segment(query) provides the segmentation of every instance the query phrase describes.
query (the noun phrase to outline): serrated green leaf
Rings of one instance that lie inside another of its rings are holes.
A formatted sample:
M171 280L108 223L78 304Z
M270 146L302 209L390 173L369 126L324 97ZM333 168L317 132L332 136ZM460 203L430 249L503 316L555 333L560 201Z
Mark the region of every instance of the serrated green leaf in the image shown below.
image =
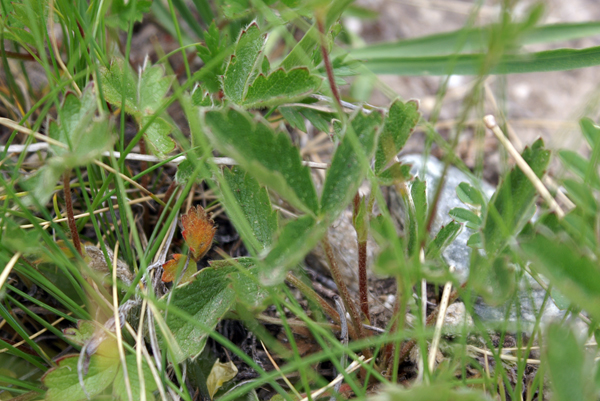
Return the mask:
M381 185L389 186L395 183L400 182L404 182L408 181L412 178L411 171L411 165L404 164L397 162L399 163L393 163L390 167L378 174L378 179Z
M276 211L272 209L270 200L266 189L261 187L255 179L238 167L234 167L230 170L226 168L223 170L224 176L253 231L255 237L264 248L268 248L271 244L274 234L277 230L278 222Z
M464 181L457 186L456 190L458 198L464 203L472 206L479 207L484 210L486 205L486 201L480 191Z
M294 107L279 107L278 109L281 114L286 121L293 127L298 129L306 133L307 131L303 115Z
M561 160L566 167L575 174L593 186L594 189L600 189L600 179L597 172L593 169L590 169L590 162L578 153L570 150L560 150L558 153ZM590 174L588 178L588 173Z
M268 124L261 120L253 121L248 113L234 108L229 108L219 111L205 111L204 118L207 128L206 132L218 150L227 155L234 158L243 168L254 176L263 184L274 190L296 207L306 212L316 214L318 207L316 191L312 182L309 168L302 165L298 149L293 146L288 135L284 133L275 133Z
M449 211L449 215L457 222L466 224L467 227L474 229L478 229L481 225L482 221L481 218L471 211L463 208L454 208Z
M524 219L534 203L536 192L532 183L519 168L515 167L502 181L489 203L482 230L482 237L485 250L490 257L504 247L508 239L518 233L524 223ZM543 140L539 139L530 147L525 148L522 154L523 158L539 178L542 176L549 162L550 152L544 148Z
M141 388L139 378L137 361L136 360L136 355L126 355L126 364L130 388L131 390L132 400L141 400ZM119 370L114 380L113 389L113 395L116 399L125 400L129 400L123 369L119 363ZM145 361L142 361L142 367L145 390L145 397L148 401L154 399L153 393L158 387L150 369Z
M223 79L223 91L226 97L235 103L242 104L248 89L254 71L258 68L261 54L265 41L264 35L261 32L257 24L253 21L246 29L241 32L236 45L234 53L230 58L225 71Z
M42 377L42 381L48 389L46 396L46 400L66 401L88 399L79 382L77 364L80 355L69 355L57 361L58 367L51 369ZM119 368L119 359L112 358L108 358L98 355L91 355L88 371L83 380L87 394L92 397L99 394L113 382Z
M453 242L460 232L463 225L453 221L451 221L440 229L436 236L430 243L427 249L426 258L431 259L437 258L449 244Z
M275 70L268 76L260 74L248 88L247 93L243 100L242 104L246 107L262 107L273 106L284 103L294 102L302 99L314 92L320 87L322 80L320 77L310 74L309 70L305 68L296 68L287 72L282 69Z
M204 35L205 45L207 46L198 46L197 48L199 57L201 58L205 65L204 69L208 68L207 66L212 60L217 59L222 60L215 65L217 66L212 66L209 70L205 72L204 84L210 93L215 93L221 90L221 83L218 77L224 74L224 64L222 61L229 53L227 40L222 36L220 31L217 27L214 19Z
M321 198L321 214L327 216L332 222L348 204L356 192L367 173L361 164L358 152L363 152L363 157L370 161L374 152L377 139L383 120L383 116L377 112L366 114L358 112L351 117L348 123L352 129L361 149L355 149L349 133L346 134L335 152L326 177Z
M144 135L151 150L154 154L161 158L167 157L165 156L174 150L176 145L172 138L169 136L172 130L171 124L162 118L158 117L152 123L146 130ZM144 116L141 120L141 126L144 126L153 116Z
M577 249L577 245L572 242L565 242L553 236L538 234L531 238L521 240L520 247L525 256L532 261L531 268L549 279L551 284L575 304L583 308L596 319L600 319L600 270L597 263L591 260Z
M553 323L546 329L546 345L544 349L544 361L546 362L549 375L549 382L553 390L553 400L563 401L578 400L594 400L598 398L595 394L592 364L585 354L585 349L583 345L578 339L572 328L565 324Z
M100 67L100 78L102 82L103 94L106 101L118 107L124 107L125 112L133 116L141 129L156 112L162 103L170 87L174 77L164 75L164 69L161 65L147 66L136 75L128 64L121 58L115 58L108 68ZM150 147L159 157L163 157L174 149L175 145L169 135L172 129L171 125L165 120L159 117L147 129L144 135Z
M320 240L326 231L327 227L323 222L318 223L310 216L303 216L295 220L288 222L282 229L280 235L262 264L260 276L261 282L267 285L273 285L280 284L285 278L288 271L302 261L306 255L313 249Z
M110 3L111 7L110 14L105 17L106 24L113 27L117 27L124 31L127 31L130 23L139 22L143 21L143 15L149 12L152 4L152 0L139 0L135 2L123 0L114 0Z
M234 304L238 296L245 300L253 300L252 305L257 305L267 296L266 292L256 285L256 280L240 272L233 261L224 261L219 263L213 262L210 267L205 268L194 275L191 281L176 288L171 296L170 305L190 315L192 319L200 323L206 330L173 313L168 314L167 325L171 331L178 347L175 359L179 363L188 358L194 358L202 352L206 343L209 333L230 309ZM249 274L256 275L256 269L251 269L255 262L249 258L237 259L238 264L247 269ZM161 335L158 340L164 341Z
M412 133L420 117L418 110L418 104L415 100L404 103L400 100L396 100L391 104L388 114L385 119L384 127L379 139L375 159L374 171L379 176L401 150Z

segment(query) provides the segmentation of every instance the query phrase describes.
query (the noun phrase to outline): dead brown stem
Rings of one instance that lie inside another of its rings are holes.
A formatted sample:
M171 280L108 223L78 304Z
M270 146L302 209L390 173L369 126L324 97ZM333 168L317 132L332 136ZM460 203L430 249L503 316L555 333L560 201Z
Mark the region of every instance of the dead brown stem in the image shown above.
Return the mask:
M70 171L68 170L63 173L63 182L65 199L65 203L67 216L68 226L70 230L73 243L74 246L80 255L83 256L80 240L77 229L76 221L75 221L72 203L71 197L70 182Z

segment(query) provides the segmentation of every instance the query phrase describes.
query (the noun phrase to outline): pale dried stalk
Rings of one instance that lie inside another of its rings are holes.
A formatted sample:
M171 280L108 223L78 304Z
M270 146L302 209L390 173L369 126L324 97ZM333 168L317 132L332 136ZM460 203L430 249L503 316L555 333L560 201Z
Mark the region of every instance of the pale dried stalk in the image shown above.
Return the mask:
M557 203L542 182L531 168L525 161L504 134L497 124L493 115L488 115L484 117L484 122L487 128L491 130L500 142L506 149L510 155L514 158L517 165L531 182L541 196L548 204L552 210L554 210L559 218L563 218L565 214L564 212Z
M442 328L445 318L449 302L452 286L452 282L449 281L445 284L442 297L439 308L439 312L437 318L434 334L428 358L428 362L429 372L433 372L435 365L435 361L438 347L441 336ZM450 272L452 273L454 270L454 266L450 266Z
M133 401L131 386L128 373L122 337L120 315L118 299L117 278L117 264L118 258L119 242L116 242L113 254L116 256L113 258L112 275L112 279L113 307L115 323L115 329L117 340L117 345L120 359L122 366L125 385L129 401Z

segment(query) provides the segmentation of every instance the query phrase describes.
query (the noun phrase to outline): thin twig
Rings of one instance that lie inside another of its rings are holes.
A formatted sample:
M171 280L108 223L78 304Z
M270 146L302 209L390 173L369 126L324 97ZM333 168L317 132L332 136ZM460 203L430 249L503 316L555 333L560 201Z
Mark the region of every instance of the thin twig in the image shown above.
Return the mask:
M288 386L293 393L298 397L298 399L302 398L300 394L285 375L281 372L281 370L278 365L271 356L267 349L262 340L260 340L260 342L268 358L274 367L281 376L284 381Z
M323 18L322 13L317 13L316 18L318 29L320 33L320 43L323 60L326 70L328 79L332 94L335 99L340 111L343 108L340 95L335 82L335 78L333 73L333 69L330 61L327 49L326 36L324 30Z
M299 401L307 401L310 399L315 399L325 392L330 388L336 385L336 383L342 381L344 377L344 375L340 373L334 380L327 385L322 388L318 390L313 391L310 398L306 397ZM349 374L360 368L362 364L370 362L372 358L364 360L365 356L361 356L357 361L353 361L348 367L345 371L346 374Z

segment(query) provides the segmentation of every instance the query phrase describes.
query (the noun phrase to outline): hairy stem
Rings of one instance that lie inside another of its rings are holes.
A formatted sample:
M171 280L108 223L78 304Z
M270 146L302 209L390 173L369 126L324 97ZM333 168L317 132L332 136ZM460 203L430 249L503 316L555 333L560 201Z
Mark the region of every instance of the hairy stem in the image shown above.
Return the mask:
M320 13L317 13L316 18L317 25L320 33L321 49L323 60L326 70L328 79L332 94L336 101L339 110L342 110L342 106L341 99L339 92L335 83L335 78L333 73L333 69L330 61L327 49L326 36L325 37L324 26L322 16Z
M73 244L79 254L83 256L80 240L74 215L71 197L70 180L70 172L68 169L63 175L63 181L66 211L68 224L71 234Z
M351 298L348 290L343 280L332 248L329 242L327 235L322 239L322 244L325 251L333 278L338 288L339 294L343 301L347 311L349 312L354 327L359 338L365 338L366 336L360 318L359 312L355 304ZM371 352L366 348L363 352L367 358L371 357Z

